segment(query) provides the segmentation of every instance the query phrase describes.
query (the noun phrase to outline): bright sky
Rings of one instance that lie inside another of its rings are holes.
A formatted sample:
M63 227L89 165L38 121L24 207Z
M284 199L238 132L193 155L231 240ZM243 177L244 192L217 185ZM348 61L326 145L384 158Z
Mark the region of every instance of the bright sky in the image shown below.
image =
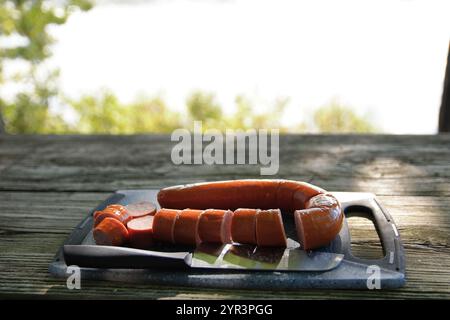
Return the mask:
M295 124L308 117L314 109L335 99L353 107L361 114L370 114L375 122L387 133L435 133L436 129L448 46L450 38L450 1L325 1L236 0L232 1L154 1L143 3L99 5L89 12L73 14L66 25L51 30L58 41L54 48L53 63L61 68L61 82L63 91L73 97L103 88L110 88L124 101L132 101L139 94L162 94L170 106L182 110L187 94L196 88L215 92L219 101L229 112L233 110L235 95L243 93L253 98L257 106L263 108L279 97L290 97L290 103L284 120L287 125Z

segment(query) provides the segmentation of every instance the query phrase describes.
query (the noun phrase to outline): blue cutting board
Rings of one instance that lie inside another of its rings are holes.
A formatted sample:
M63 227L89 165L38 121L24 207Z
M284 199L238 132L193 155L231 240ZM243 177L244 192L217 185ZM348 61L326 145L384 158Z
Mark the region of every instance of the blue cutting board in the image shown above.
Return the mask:
M352 255L350 233L345 219L341 231L329 246L319 249L320 251L344 254L344 258L338 266L331 270L320 272L296 272L262 271L203 269L194 269L173 271L157 269L123 269L81 268L81 279L102 280L136 283L145 283L158 285L237 289L280 290L295 290L303 288L317 288L368 289L376 286L380 289L397 288L403 286L405 282L405 273L404 252L398 230L391 216L379 203L374 195L369 193L332 192L340 201L346 216L361 216L371 219L375 226L383 247L384 257L376 260L361 259ZM74 245L95 244L92 237L93 211L104 209L107 205L118 203L124 205L145 200L157 203L156 197L158 190L122 190L116 192L97 207L75 228L63 245ZM67 268L61 246L49 268L51 274L58 277L68 277ZM293 219L287 215L283 216L288 241L295 241L295 229Z

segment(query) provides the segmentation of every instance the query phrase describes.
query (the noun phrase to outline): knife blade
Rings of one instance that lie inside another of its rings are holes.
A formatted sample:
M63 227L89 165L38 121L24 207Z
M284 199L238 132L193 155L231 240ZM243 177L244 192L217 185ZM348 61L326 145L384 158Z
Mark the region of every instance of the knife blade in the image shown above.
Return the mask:
M242 270L305 271L326 271L337 267L343 259L343 255L325 252L314 252L308 253L298 248L261 248L243 245L208 245L199 245L193 252L161 252L121 247L90 245L64 245L63 250L64 259L67 265L76 265L80 267L95 268L118 268L141 269L149 268L162 269L187 269L192 268Z

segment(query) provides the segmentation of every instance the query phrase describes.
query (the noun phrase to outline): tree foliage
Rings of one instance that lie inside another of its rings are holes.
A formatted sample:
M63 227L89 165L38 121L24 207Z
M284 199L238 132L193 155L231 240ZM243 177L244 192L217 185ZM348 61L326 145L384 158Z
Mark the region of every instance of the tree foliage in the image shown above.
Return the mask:
M319 132L324 133L372 133L377 131L377 128L367 119L358 115L349 107L341 105L336 102L330 104L322 107L317 110L314 115L314 122Z
M104 91L97 95L86 95L77 100L68 101L79 116L72 130L76 132L83 133L120 134L149 133L168 133L182 126L181 119L179 114L170 110L162 99L158 97L146 99L130 104L122 104L112 92Z
M51 55L51 47L55 40L50 36L48 26L64 24L74 10L89 10L94 4L89 0L0 0L0 40L8 39L11 45L0 47L0 86L11 85L18 87L12 97L6 98L0 95L0 115L4 114L4 127L8 133L92 133L115 134L150 133L168 133L179 127L192 128L192 121L199 120L203 122L203 129L213 128L223 131L227 129L249 129L276 128L283 132L293 130L282 126L281 119L289 100L284 98L277 99L263 112L257 109L254 101L244 95L238 95L235 100L235 112L229 115L224 112L214 93L197 90L188 96L185 105L185 111L175 112L159 97L140 99L133 103L124 104L110 91L102 91L75 99L64 98L58 87L58 69L47 69L45 62ZM303 122L292 131L347 132L373 132L377 129L366 119L357 115L352 109L333 102L316 111L311 121ZM61 114L51 109L52 105L61 106L65 103L76 115L75 120L68 122ZM22 67L13 74L5 74L4 69L5 64L19 61ZM0 116L0 129L3 124Z
M187 98L186 104L189 122L196 121L202 121L202 129L206 130L211 128L223 131L227 129L276 129L280 129L281 132L288 130L281 125L281 117L288 103L288 99L278 99L264 112L257 112L252 100L244 95L238 95L235 99L236 112L228 115L224 113L221 105L217 102L214 94L209 92L195 91Z
M0 36L4 41L7 37L14 45L0 48L0 84L12 83L21 87L12 99L7 100L0 97L0 112L4 113L6 130L11 133L34 133L63 132L67 130L67 126L61 117L49 111L50 101L58 95L57 79L59 70L49 70L44 68L42 63L51 56L50 47L54 41L48 31L49 25L60 25L65 23L71 12L77 9L88 10L93 6L90 0L66 0L56 1L34 0L0 0ZM4 64L10 60L19 61L24 68L12 75L4 75Z

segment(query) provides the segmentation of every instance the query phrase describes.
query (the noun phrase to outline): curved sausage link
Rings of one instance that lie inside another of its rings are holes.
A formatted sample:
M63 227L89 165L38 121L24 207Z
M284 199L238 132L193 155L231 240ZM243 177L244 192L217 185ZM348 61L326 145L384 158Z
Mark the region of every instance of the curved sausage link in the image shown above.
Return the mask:
M306 209L300 210L296 210L294 213L296 227L298 239L304 250L308 250L327 245L334 239L339 232L341 228L343 220L343 214L338 200L332 194L320 194L311 198L306 204Z
M229 210L235 210L239 208L251 208L268 209L279 208L283 210L292 211L305 208L306 201L312 197L320 193L325 193L325 190L305 182L287 180L243 179L245 180L237 180L210 182L175 186L161 189L158 194L158 203L163 207L177 209L191 208L204 210L210 208Z
M264 210L278 208L284 211L295 212L296 224L299 242L305 250L314 249L327 244L336 237L342 226L343 214L339 202L324 190L308 183L290 180L273 180L250 179L246 180L238 180L211 182L176 186L162 189L158 194L158 201L162 207L168 207L176 209L192 208L202 210L212 208L227 210L235 210L239 208L251 208Z

